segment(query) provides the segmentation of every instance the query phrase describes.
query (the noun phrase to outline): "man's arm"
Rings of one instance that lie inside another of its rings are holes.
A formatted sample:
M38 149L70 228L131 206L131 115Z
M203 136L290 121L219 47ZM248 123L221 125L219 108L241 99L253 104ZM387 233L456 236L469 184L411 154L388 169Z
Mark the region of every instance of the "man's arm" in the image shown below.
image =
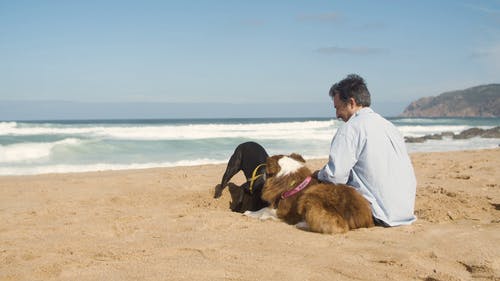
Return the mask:
M311 176L313 179L320 180L318 178L318 174L320 170L317 170L313 172Z
M317 179L323 182L340 183L344 184L348 181L351 169L352 169L357 161L360 151L359 146L360 140L345 132L339 129L331 144L329 159L328 163L323 168L317 172Z

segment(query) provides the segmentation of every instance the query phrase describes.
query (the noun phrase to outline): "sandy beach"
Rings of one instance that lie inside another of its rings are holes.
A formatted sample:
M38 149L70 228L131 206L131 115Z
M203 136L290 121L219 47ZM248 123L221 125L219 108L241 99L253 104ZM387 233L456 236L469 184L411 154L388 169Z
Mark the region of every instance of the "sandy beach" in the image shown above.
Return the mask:
M220 199L212 199L214 187L220 180L226 165L214 165L138 170L28 176L0 176L0 280L427 280L500 280L500 148L488 150L435 153L417 153L411 155L418 182L415 210L419 220L410 226L387 228L378 227L353 231L339 235L325 235L303 231L279 221L259 221L228 210L230 198L227 188ZM307 163L313 170L321 167L327 160L311 160ZM232 182L239 184L245 180L240 173Z

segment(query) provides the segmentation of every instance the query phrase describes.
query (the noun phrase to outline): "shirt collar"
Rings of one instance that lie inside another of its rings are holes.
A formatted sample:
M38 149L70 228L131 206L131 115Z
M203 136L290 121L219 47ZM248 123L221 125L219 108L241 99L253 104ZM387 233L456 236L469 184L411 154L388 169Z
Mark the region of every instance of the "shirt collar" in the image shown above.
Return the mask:
M349 121L355 117L362 114L367 114L375 112L369 107L363 107L351 116L348 121Z

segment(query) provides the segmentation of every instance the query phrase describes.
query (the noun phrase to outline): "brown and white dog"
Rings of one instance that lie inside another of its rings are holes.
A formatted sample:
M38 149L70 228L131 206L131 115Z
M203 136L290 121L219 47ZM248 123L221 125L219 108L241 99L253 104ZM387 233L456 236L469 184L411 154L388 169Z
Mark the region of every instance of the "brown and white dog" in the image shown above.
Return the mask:
M292 154L288 156L282 155L276 155L268 158L266 162L266 179L262 193L262 199L270 203L277 211L277 217L290 224L296 224L305 221L308 226L302 228L315 232L324 233L342 233L352 229L374 226L370 205L368 201L353 188L347 185L322 183L311 177L312 173L305 165L305 160L299 154Z

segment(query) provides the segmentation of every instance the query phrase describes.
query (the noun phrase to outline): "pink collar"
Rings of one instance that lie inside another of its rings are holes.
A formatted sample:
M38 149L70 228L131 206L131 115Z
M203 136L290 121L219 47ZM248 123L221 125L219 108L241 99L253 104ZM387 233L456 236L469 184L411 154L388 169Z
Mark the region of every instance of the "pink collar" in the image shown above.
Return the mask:
M296 194L306 188L312 179L311 176L308 176L305 180L293 189L292 189L281 194L281 199L285 199L290 197Z

